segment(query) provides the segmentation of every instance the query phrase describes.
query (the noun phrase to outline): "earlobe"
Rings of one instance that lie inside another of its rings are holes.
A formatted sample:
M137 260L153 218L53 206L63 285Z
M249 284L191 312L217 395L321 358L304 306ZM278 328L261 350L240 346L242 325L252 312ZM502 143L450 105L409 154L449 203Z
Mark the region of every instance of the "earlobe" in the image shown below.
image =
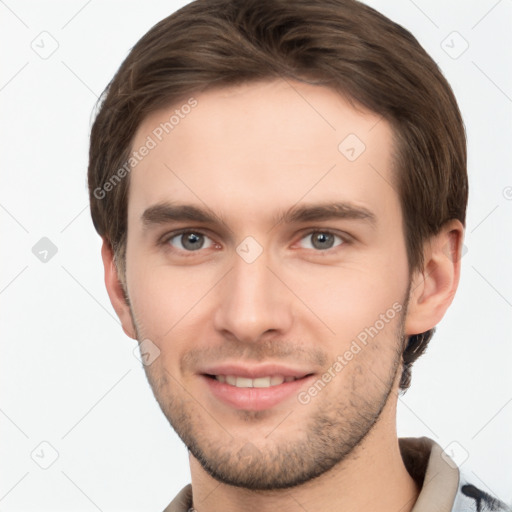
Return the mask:
M114 260L113 250L109 242L104 237L101 252L104 268L104 278L107 291L112 305L121 322L123 330L127 336L133 339L137 339L135 330L129 307L127 303L122 285L119 279L118 272Z
M453 300L459 283L460 273L460 261L462 254L464 227L460 221L453 219L446 224L437 235L431 238L425 245L424 253L425 261L423 270L415 273L411 283L405 329L406 335L420 334L436 326L441 320Z

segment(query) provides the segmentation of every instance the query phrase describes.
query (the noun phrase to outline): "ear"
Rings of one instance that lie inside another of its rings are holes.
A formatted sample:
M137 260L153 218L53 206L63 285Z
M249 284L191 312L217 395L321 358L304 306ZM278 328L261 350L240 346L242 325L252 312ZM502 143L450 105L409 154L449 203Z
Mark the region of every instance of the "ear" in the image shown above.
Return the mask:
M126 301L124 293L118 274L117 268L114 261L114 257L112 248L109 242L104 237L101 252L104 268L104 276L106 288L112 305L121 322L123 330L129 338L137 339L136 332L131 315L129 306Z
M464 227L458 219L453 219L444 225L440 232L426 243L424 249L425 262L422 271L418 271L414 274L409 295L409 302L405 324L405 335L412 335L425 332L433 328L440 322L453 299L459 283L460 273L460 261L462 256L464 232Z

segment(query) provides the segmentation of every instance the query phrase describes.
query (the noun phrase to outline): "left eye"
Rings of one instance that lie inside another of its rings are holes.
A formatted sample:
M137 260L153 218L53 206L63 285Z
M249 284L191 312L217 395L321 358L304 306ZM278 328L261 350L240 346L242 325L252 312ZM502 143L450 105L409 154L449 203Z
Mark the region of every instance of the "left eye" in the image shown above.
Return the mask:
M183 232L173 236L168 239L167 242L174 247L188 252L196 251L197 250L211 247L213 245L213 241L205 235L199 232L190 231L188 232ZM178 247L174 245L178 243Z
M325 250L330 249L334 247L335 239L337 239L341 242L336 245L340 245L344 242L341 237L330 232L324 231L317 231L307 234L301 241L311 241L304 245L300 245L304 248L311 249Z

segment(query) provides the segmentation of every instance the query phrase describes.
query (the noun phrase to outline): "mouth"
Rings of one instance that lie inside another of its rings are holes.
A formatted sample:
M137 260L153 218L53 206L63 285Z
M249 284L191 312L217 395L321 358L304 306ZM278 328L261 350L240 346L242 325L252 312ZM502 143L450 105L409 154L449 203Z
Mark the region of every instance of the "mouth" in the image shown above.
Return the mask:
M285 382L292 382L301 378L301 377L286 376L280 375L267 376L255 378L253 379L245 377L233 375L207 375L206 376L214 379L221 383L225 383L231 386L234 386L238 388L267 388L281 385Z
M241 368L227 367L208 371L200 374L212 397L230 408L255 411L265 410L294 399L302 387L309 385L314 377L314 373L274 367L264 368Z

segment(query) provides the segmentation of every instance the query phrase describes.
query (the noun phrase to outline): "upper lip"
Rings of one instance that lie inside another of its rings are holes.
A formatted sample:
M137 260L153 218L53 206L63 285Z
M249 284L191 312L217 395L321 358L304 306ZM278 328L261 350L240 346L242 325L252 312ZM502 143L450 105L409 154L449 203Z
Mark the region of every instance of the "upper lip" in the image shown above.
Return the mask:
M311 374L313 372L296 368L289 367L278 364L244 365L234 364L227 364L217 365L205 368L200 371L201 374L212 375L226 375L237 376L254 379L257 378L271 376L279 376L301 378Z

